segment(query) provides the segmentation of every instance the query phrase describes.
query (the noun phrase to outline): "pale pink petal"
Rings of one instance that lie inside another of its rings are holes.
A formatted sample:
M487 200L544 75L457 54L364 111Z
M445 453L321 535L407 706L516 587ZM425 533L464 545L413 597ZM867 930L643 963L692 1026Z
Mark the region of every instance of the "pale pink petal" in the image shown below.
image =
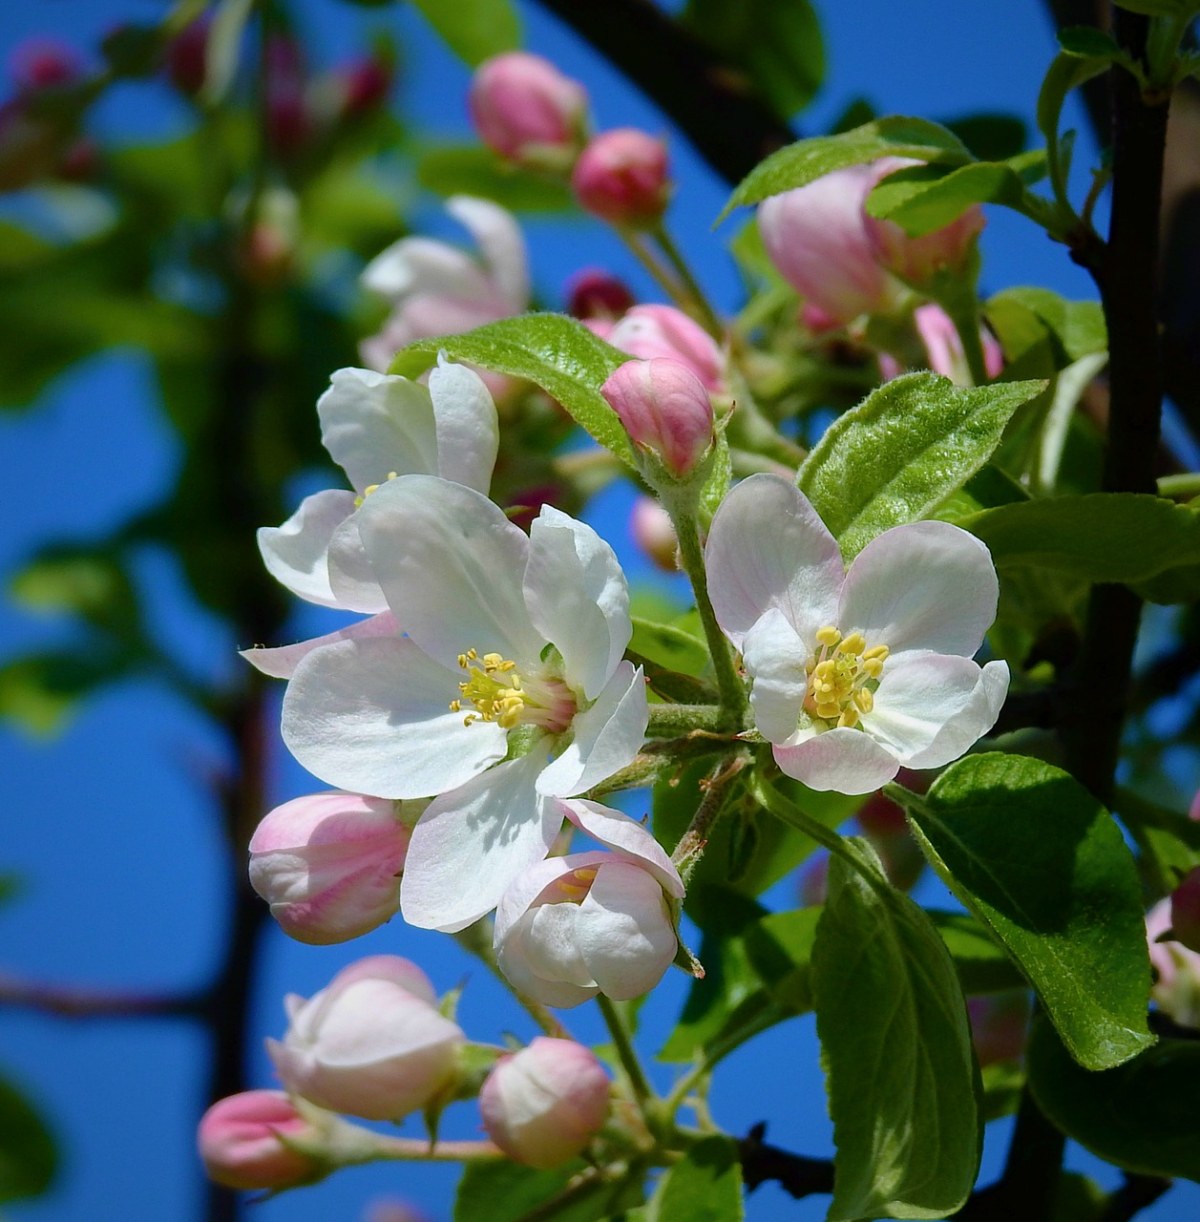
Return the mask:
M417 236L401 238L370 261L361 275L361 283L368 289L394 301L417 291L469 298L486 296L492 291L487 275L465 252L444 242Z
M526 869L545 858L560 829L563 817L556 804L539 797L534 786L542 762L536 753L499 764L431 803L417 822L409 846L401 892L402 914L409 924L451 932L464 928L495 907L511 884ZM444 745L432 749L449 752L455 749Z
M412 639L432 657L455 670L458 656L474 647L481 655L493 651L523 664L536 662L545 643L530 622L521 587L529 544L527 536L507 519L502 510L477 491L434 477L413 475L389 481L366 499L356 516L362 542L392 609Z
M939 767L961 756L972 745L992 729L1002 708L1008 692L1009 674L1007 665L1002 661L991 661L981 669L974 691L960 712L949 719L927 747L902 760L906 766L914 768Z
M780 610L771 607L746 633L742 647L746 670L752 681L750 700L758 730L772 743L785 743L796 731L808 685L806 666L809 650Z
M870 645L886 645L895 653L905 650L926 650L969 657L977 651L997 612L998 582L988 548L971 534L946 522L927 521L898 526L876 537L854 559L846 576L837 624L845 634L861 630Z
M631 763L642 746L649 717L645 684L641 669L624 660L592 706L575 716L572 723L573 739L558 757L545 768L538 780L538 792L549 796L568 797L581 794Z
M733 488L714 517L705 552L710 594L720 626L739 649L746 633L768 608L778 607L803 641L811 641L818 628L835 622L838 593L845 574L837 544L806 498L790 483L774 475L756 473Z
M527 252L521 231L513 215L503 208L489 201L471 196L459 195L447 199L446 210L470 231L480 249L491 283L504 296L510 307L508 314L520 313L527 307L530 295Z
M564 983L577 987L589 988L596 984L581 953L577 940L581 925L581 906L568 902L546 904L533 908L523 923L523 946L525 963L531 973L541 981ZM517 957L510 953L505 960L510 963Z
M894 778L900 766L897 758L867 733L857 729L836 728L818 734L795 746L774 746L773 751L774 758L784 772L813 789L834 791L847 794L870 793Z
M440 354L438 364L429 374L429 390L432 397L434 423L436 431L437 468L431 472L484 493L488 491L498 450L499 430L497 413L492 397L480 376L465 366L449 362Z
M662 887L676 897L683 898L684 888L679 875L669 856L645 826L622 812L595 802L583 799L559 800L567 818L577 827L621 856L639 863L653 875Z
M599 991L594 984L588 987L540 977L530 965L529 936L538 916L545 908L525 910L496 950L497 962L506 977L519 993L559 1008L572 1008L593 997Z
M565 676L572 686L581 688L587 699L595 699L617 668L632 634L627 582L612 548L590 527L546 504L531 526L529 554L524 579L524 595L532 623L545 638L554 643L563 657Z
M264 674L277 678L290 679L299 661L314 650L340 641L373 637L393 637L400 633L394 616L389 612L384 612L327 634L291 645L278 647L258 647L240 651L240 655Z
M299 762L326 783L348 790L391 798L421 798L458 787L506 755L506 733L492 721L464 725L464 715L449 710L449 701L457 696L457 674L434 662L409 639L392 637L342 641L311 652L298 664L283 700L282 737Z
M342 490L328 490L306 497L293 515L278 527L262 527L257 532L258 545L266 570L290 591L302 599L324 606L358 610L341 603L331 588L327 563L329 541L335 531L355 509L354 493Z
M539 899L546 900L552 898L559 880L572 873L575 869L598 864L609 859L609 855L599 849L585 852L546 858L527 867L513 881L497 904L494 927L494 943L498 948L527 910ZM560 814L563 803L558 803Z

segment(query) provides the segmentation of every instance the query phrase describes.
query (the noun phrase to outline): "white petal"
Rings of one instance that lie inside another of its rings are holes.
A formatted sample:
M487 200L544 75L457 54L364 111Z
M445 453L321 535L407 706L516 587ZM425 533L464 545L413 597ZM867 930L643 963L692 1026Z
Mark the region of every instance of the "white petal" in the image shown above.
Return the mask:
M752 680L750 699L757 728L772 743L783 744L795 733L807 690L808 678L805 668L809 651L782 612L771 607L747 632L741 646L747 672Z
M483 654L494 651L521 664L536 661L545 643L530 622L521 587L529 540L489 499L465 486L429 476L408 476L387 482L365 500L356 517L360 536L391 608L410 636L432 657L455 669L458 655L473 647Z
M487 275L465 252L444 242L422 237L406 237L392 244L368 263L359 280L367 289L393 300L418 292L470 298L487 295L491 290Z
M837 544L808 501L793 485L774 475L756 473L731 490L714 518L705 551L710 594L720 626L739 649L745 634L769 607L778 607L804 641L812 641L816 630L835 621L838 593L845 573Z
M546 1004L562 1008L568 1008L581 1004L599 991L595 986L583 987L561 981L543 979L531 967L527 942L538 915L547 909L540 908L532 911L525 911L503 942L497 944L496 953L498 966L518 992Z
M560 756L545 768L538 781L538 791L549 796L568 797L582 793L631 763L642 746L648 721L648 704L642 671L624 660L593 705L572 719L573 740Z
M577 827L624 858L638 862L654 876L662 887L677 897L682 898L684 890L679 874L668 855L645 826L622 812L593 801L581 799L559 800L567 818Z
M363 545L358 529L358 518L353 514L335 529L329 541L327 563L329 583L339 606L369 614L386 611L388 604Z
M478 722L466 727L463 714L449 711L448 702L457 695L458 676L426 656L410 639L392 637L342 641L311 652L297 666L284 698L282 724L283 738L299 762L321 779L340 788L387 798L415 798L439 794L461 785L506 755L506 733L494 723Z
M438 365L430 372L429 383L436 436L437 462L436 474L484 493L488 491L498 450L499 432L497 412L491 395L479 375L467 367L449 362L439 354Z
M774 746L773 753L776 761L784 772L814 789L856 794L871 792L894 778L899 768L899 761L887 749L868 734L857 729L836 728L816 735L795 746Z
M614 860L601 866L587 896L580 905L575 940L587 968L603 993L616 1000L627 1000L643 995L657 984L676 954L678 943L666 910L661 888L655 878L640 867Z
M409 846L401 892L402 915L412 925L452 932L465 927L495 907L514 880L526 869L545 858L561 827L562 816L556 805L537 796L534 786L542 761L531 755L499 764L450 793L444 793L423 812L414 829Z
M388 611L321 636L283 647L258 647L240 651L240 655L262 673L273 677L287 679L291 678L299 661L316 649L344 640L379 636L388 637L397 636L399 632L394 616Z
M356 510L354 493L342 490L327 490L305 498L293 515L279 527L265 527L258 530L257 541L266 570L290 591L302 599L328 607L344 607L331 589L327 563L329 541L337 527Z
M1006 698L1009 684L1008 666L1002 661L992 661L983 667L973 692L961 711L945 724L927 747L902 760L905 765L915 768L939 767L959 757L994 726Z
M542 905L531 909L527 922L523 922L523 945L527 966L533 975L545 981L566 983L579 987L590 987L596 985L581 954L576 937L579 925L580 907L570 901Z
M529 866L516 877L497 904L494 927L494 945L498 948L524 914L537 900L549 898L545 893L553 891L558 881L578 868L600 863L608 859L608 855L598 849L586 852L546 858ZM560 815L562 804L558 803Z
M419 383L365 369L345 368L333 373L330 387L317 402L324 447L344 470L353 486L360 494L370 485L383 483L391 474L438 474L438 448L430 390Z
M447 199L446 210L470 231L479 247L491 280L509 302L511 314L520 313L527 307L530 295L527 254L520 228L512 214L490 201L460 194Z
M988 548L973 535L948 523L929 521L895 527L872 540L853 561L846 576L837 623L845 635L856 630L863 632L869 645L886 644L894 653L903 650L926 650L969 657L977 651L996 614L998 583Z
M524 595L532 622L546 639L553 642L563 656L566 678L573 687L581 688L589 701L595 698L615 671L632 634L628 588L623 572L611 547L590 527L547 504L531 525L529 554L524 579Z

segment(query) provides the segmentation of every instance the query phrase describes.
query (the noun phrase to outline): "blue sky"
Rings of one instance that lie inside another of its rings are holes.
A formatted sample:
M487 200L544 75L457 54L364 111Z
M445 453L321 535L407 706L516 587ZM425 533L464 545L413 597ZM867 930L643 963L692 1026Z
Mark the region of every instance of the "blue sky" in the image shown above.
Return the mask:
M0 726L0 769L6 793L0 870L17 872L26 883L20 900L0 909L0 969L52 980L170 992L199 984L216 961L221 939L222 849L199 778L220 762L222 748L209 729L172 697L151 685L128 683L92 701L59 739L38 744ZM0 1068L30 1089L63 1139L65 1163L58 1188L42 1201L10 1207L13 1222L91 1222L108 1217L186 1222L198 1216L193 1135L205 1072L204 1036L181 1022L69 1022L0 1011ZM0 419L0 481L6 505L0 541L0 574L10 574L23 555L49 536L98 536L156 499L172 480L180 454L156 415L149 372L134 354L115 352L95 357L58 380L32 414ZM855 5L819 3L828 40L829 82L803 123L818 131L860 94L884 110L941 117L1002 108L1031 120L1037 82L1054 49L1037 0L1008 0L1003 6L869 0ZM719 306L735 307L737 285L721 243L733 230L709 231L727 191L615 72L530 3L522 3L528 44L589 85L599 126L637 125L670 135L679 188L670 219ZM260 1037L282 1034L284 992L312 993L348 959L385 950L406 954L423 964L441 991L468 977L459 1018L471 1037L494 1042L507 1030L529 1039L533 1028L446 938L396 924L348 947L306 949L274 936L258 988L255 1023ZM713 1090L713 1114L733 1133L767 1118L773 1142L813 1155L832 1151L811 1017L784 1025L732 1059ZM331 63L363 46L365 31L387 22L409 47L401 91L407 114L439 134L465 136L467 71L427 33L410 4L366 11L334 0L301 0L310 45ZM259 1222L313 1222L358 1218L369 1200L391 1193L420 1203L432 1219L448 1219L452 1171L419 1165L360 1169L256 1209ZM1085 275L1022 219L994 212L983 240L986 286L1039 283L1073 296L1094 297ZM151 18L163 10L158 0L43 0L0 8L0 55L32 34L52 34L86 50L118 19ZM528 227L535 283L544 302L559 305L562 285L580 260L612 266L653 296L614 239L582 221L540 221ZM205 672L232 666L234 642L190 604L168 560L147 554L140 573L163 633ZM185 116L133 84L115 91L96 116L101 131L123 139L166 136ZM687 981L672 972L644 1010L648 1049L662 1041L681 1002ZM817 1219L825 1212L822 1198L794 1204L772 1185L750 1198L750 1219ZM0 605L0 638L13 653L53 639L59 629ZM591 507L591 519L627 557L627 494L612 492ZM1141 1216L1159 1222L1198 1216L1200 1189L1187 1184ZM279 800L314 789L276 743L272 776ZM474 1137L479 1125L470 1105L460 1105L447 1121L447 1134ZM567 1020L584 1039L603 1038L586 1006ZM431 199L417 213L434 233L454 235ZM989 1138L986 1167L995 1171L1004 1129ZM270 1066L260 1053L253 1073L258 1084L271 1084Z

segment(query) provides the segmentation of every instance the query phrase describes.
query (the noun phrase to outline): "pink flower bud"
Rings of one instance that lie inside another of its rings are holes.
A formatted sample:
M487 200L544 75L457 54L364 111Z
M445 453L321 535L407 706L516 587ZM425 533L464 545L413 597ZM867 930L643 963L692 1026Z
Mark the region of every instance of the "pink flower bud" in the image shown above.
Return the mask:
M669 357L684 363L698 376L708 390L720 394L724 389L724 357L714 339L695 321L673 306L661 304L645 304L632 307L603 338L620 350L642 359Z
M1188 814L1188 818L1193 821L1200 822L1200 791L1197 791L1190 804Z
M83 74L83 66L77 53L72 47L54 39L34 38L18 45L11 54L10 68L17 90L24 93L34 93L62 88L78 82Z
M804 867L799 878L798 893L800 904L804 907L814 907L823 905L827 901L829 858L826 853L814 858Z
M592 268L584 270L576 274L570 282L568 290L568 313L577 318L585 320L595 319L610 320L618 318L634 305L635 299L632 292L624 282L605 270Z
M636 228L652 226L663 216L669 198L668 161L665 143L638 129L623 128L606 132L592 139L581 153L572 173L572 185L577 201L588 212L615 225Z
M285 1093L271 1090L253 1090L220 1099L206 1111L198 1126L197 1139L198 1150L209 1178L226 1187L245 1190L280 1189L300 1184L315 1178L317 1168L309 1157L283 1144L279 1135L300 1137L311 1132L311 1126L299 1115Z
M914 322L927 354L929 366L933 371L949 378L959 385L972 385L972 379L958 332L950 318L940 306L931 302L914 311ZM997 377L1003 369L1003 352L992 334L981 327L980 338L984 353L986 372L991 379Z
M286 1002L291 1024L283 1042L267 1041L268 1051L287 1090L325 1108L373 1120L396 1120L431 1103L454 1082L464 1038L458 1026L440 1014L433 1003L433 988L424 973L409 961L393 956L374 956L343 969L324 990L307 1000L291 995Z
M1200 866L1189 872L1171 895L1171 926L1176 940L1193 952L1200 952Z
M882 265L906 282L920 285L927 282L939 270L962 271L985 221L979 205L974 205L949 225L919 237L911 237L895 222L864 215L866 227L877 258ZM871 187L896 170L921 163L903 158L885 158L867 167L872 176Z
M341 95L341 114L345 117L356 117L373 111L385 102L391 89L393 77L391 69L377 58L368 56L342 67L336 71L335 76Z
M526 1048L498 1060L483 1085L479 1099L485 1129L495 1144L516 1161L542 1170L557 1167L579 1153L604 1124L610 1108L609 1078L591 1050L570 1040L538 1037Z
M639 496L635 502L630 517L630 530L638 546L646 553L656 566L667 572L677 572L679 567L677 562L678 540L669 515L659 502L648 496Z
M179 92L189 96L198 95L205 82L207 71L207 47L212 19L206 14L187 25L168 45L166 53L166 69L169 80Z
M707 389L693 371L680 361L668 358L628 361L611 374L601 388L601 393L616 412L635 445L654 452L673 475L679 478L689 475L708 451L714 439L714 421L712 405Z
M1158 1006L1174 1021L1184 1026L1200 1028L1200 954L1173 940L1159 941L1172 927L1171 902L1168 897L1155 905L1145 917L1150 959L1155 975L1151 996Z
M863 314L888 312L897 303L902 289L880 266L867 224L864 208L865 199L879 178L869 166L852 166L830 173L802 187L766 199L758 209L758 224L769 258L783 277L806 302L806 322L817 331L846 324Z
M389 920L399 908L399 880L412 831L398 820L393 801L334 791L297 798L274 809L261 821L250 842L250 881L255 891L270 905L272 914L286 933L303 943L334 944L363 934Z
M557 165L565 171L577 152L588 100L583 86L561 73L552 63L537 55L524 52L509 52L485 61L474 74L468 96L470 115L482 142L507 160L529 165Z

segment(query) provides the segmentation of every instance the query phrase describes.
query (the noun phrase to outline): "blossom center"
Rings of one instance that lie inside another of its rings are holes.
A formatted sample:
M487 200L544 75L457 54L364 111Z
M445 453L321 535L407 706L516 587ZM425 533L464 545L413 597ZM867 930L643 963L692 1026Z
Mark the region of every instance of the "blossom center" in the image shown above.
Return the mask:
M381 483L375 483L366 486L360 496L356 496L354 503L356 508L361 507L366 498L381 487ZM386 476L384 483L399 477L397 471L389 471Z
M527 723L557 733L566 729L575 713L575 700L567 685L560 679L551 675L530 674L523 678L514 661L496 653L479 654L474 648L458 655L458 664L467 677L459 685L460 696L449 703L450 711L461 712L467 704L475 709L464 716L464 724L469 726L477 721L494 722L506 731Z
M598 872L598 866L576 868L557 882L558 902L568 902L578 904L582 902L589 892Z
M827 723L827 728L853 728L858 726L861 716L872 711L875 691L890 649L881 644L869 648L863 634L856 632L844 637L835 626L825 626L816 633L818 648L806 666L808 682L803 708L812 716Z

